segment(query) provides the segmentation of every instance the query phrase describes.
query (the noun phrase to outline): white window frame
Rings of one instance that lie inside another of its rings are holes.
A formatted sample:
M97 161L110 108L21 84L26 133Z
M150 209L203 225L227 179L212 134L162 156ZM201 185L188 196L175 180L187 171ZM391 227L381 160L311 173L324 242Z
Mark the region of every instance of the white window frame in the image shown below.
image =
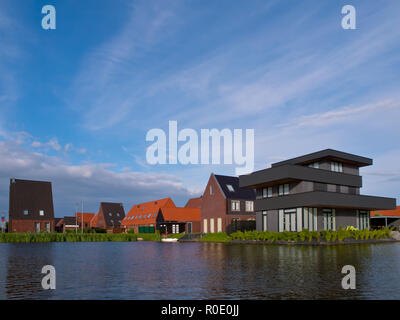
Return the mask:
M203 219L203 231L204 233L208 233L208 223L207 219Z
M45 214L44 215L44 210L39 210L39 214L40 216L44 216Z
M234 211L240 211L240 200L231 200L231 210Z
M215 229L213 228L215 227L214 224L214 218L210 218L210 233L214 233Z
M217 232L222 232L222 218L217 218Z
M254 202L252 201L246 201L245 204L246 210L245 208L246 212L254 212Z

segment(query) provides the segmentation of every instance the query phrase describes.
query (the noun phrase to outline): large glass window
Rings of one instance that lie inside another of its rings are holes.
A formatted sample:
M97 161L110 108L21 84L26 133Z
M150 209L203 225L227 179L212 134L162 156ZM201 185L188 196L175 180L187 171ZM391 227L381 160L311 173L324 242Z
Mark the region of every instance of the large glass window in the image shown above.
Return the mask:
M266 187L268 188L263 188L263 198L272 197L273 193L272 192L272 187Z
M343 170L342 163L338 162L336 162L332 161L331 164L331 171L339 172L343 172Z
M283 185L279 185L279 193L278 191L279 196L286 195L290 194L289 193L289 184L281 184Z
M323 224L324 230L336 230L335 215L335 209L323 209Z
M317 231L317 208L303 208L303 227L304 229L308 229L310 231Z
M319 168L319 162L316 162L309 164L308 167L315 168Z
M285 231L297 231L297 220L296 218L297 214L297 210L295 209L282 209L280 210L279 211L279 230L280 232Z
M360 230L369 229L369 213L370 212L366 211L359 210L358 213L358 227Z

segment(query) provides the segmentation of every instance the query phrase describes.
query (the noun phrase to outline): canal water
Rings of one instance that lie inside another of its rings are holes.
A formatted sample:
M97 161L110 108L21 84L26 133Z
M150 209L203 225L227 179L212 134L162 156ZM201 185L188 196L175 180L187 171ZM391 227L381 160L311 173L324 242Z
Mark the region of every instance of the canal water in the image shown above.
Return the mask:
M241 244L199 243L110 242L98 243L94 242L84 243L49 243L15 244L0 243L0 299L400 299L400 243L329 246L245 245ZM42 277L41 268L45 265L53 265L56 270L56 290L43 290L41 286ZM356 270L356 290L342 290L341 281L345 275L340 273L343 265L353 265Z

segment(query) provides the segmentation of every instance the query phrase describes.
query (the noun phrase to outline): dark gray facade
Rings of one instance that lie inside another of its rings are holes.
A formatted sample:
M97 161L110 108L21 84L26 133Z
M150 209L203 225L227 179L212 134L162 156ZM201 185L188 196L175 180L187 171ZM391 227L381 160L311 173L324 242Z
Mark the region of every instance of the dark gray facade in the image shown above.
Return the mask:
M257 230L284 231L299 231L306 228L312 230L338 229L342 227L352 226L362 229L369 228L369 211L392 209L396 208L396 200L392 198L360 195L360 189L362 185L362 178L359 174L359 168L365 166L372 165L372 159L329 149L272 164L270 168L254 172L248 175L239 176L240 188L256 189L255 209L256 213Z

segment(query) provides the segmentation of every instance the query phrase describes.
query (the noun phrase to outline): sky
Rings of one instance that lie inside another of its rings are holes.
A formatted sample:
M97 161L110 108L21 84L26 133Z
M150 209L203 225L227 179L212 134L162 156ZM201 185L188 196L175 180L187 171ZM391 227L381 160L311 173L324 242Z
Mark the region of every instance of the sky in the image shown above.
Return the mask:
M400 198L400 19L400 2L395 0L382 2L365 0L336 1L265 1L227 1L173 0L163 1L47 0L23 1L1 0L0 5L0 211L8 211L9 178L52 181L56 217L74 214L77 202L84 201L84 212L97 212L101 201L122 202L127 212L133 204L170 196L177 205L184 205L188 198L201 195L211 173L235 176L235 165L178 164L152 165L146 161L146 150L152 144L145 140L148 130L159 128L168 132L168 121L178 121L178 129L255 129L254 170L267 168L271 163L323 149L330 148L372 158L375 165L360 169L363 176L363 194ZM342 29L342 6L352 4L356 10L356 30ZM56 30L42 29L42 7L49 4L56 8Z

